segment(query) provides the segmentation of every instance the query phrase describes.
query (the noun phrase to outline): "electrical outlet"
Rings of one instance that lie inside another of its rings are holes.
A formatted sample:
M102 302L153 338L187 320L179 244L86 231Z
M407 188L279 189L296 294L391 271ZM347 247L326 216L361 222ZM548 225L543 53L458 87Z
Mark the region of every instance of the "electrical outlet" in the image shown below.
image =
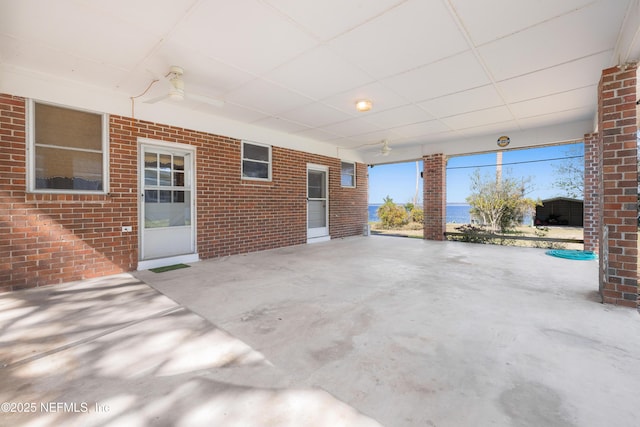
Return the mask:
M122 232L132 232L132 226L123 226L122 228Z

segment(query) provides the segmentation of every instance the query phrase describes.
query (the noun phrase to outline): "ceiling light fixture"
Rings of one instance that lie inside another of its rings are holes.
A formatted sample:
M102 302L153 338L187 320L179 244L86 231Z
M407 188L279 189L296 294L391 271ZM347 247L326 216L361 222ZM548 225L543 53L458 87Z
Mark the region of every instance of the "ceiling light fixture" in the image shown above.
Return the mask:
M372 102L369 100L358 100L356 103L356 109L361 112L365 112L371 110L372 106Z

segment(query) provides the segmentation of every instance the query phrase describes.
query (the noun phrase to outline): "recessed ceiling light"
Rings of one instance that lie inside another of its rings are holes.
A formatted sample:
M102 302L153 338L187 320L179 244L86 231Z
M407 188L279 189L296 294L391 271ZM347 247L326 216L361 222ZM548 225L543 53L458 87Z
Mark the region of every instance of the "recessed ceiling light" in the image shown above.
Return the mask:
M372 102L369 100L358 100L356 103L356 109L361 112L365 112L371 110L372 106Z

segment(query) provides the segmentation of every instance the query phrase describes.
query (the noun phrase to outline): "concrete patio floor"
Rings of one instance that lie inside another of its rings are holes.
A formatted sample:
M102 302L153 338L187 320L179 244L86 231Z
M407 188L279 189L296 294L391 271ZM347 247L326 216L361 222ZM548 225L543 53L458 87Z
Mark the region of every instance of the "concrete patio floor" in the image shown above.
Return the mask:
M158 274L147 271L0 295L0 399L3 403L0 426L55 426L359 426L637 426L640 371L640 317L635 310L602 305L597 294L597 262L564 260L547 256L542 249L505 247L375 236L330 241L199 262L188 268Z

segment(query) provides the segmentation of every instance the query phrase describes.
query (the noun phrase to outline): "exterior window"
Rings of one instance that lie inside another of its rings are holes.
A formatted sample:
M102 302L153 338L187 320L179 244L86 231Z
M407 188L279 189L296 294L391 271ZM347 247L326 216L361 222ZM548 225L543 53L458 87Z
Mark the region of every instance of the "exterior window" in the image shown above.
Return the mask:
M107 193L108 169L106 150L108 138L108 123L106 115L91 112L75 110L37 102L31 102L29 112L29 144L30 148L28 177L30 191L60 193Z
M271 148L270 146L246 142L242 141L242 179L259 180L271 180Z
M345 162L341 162L341 187L356 187L355 176L355 163Z

